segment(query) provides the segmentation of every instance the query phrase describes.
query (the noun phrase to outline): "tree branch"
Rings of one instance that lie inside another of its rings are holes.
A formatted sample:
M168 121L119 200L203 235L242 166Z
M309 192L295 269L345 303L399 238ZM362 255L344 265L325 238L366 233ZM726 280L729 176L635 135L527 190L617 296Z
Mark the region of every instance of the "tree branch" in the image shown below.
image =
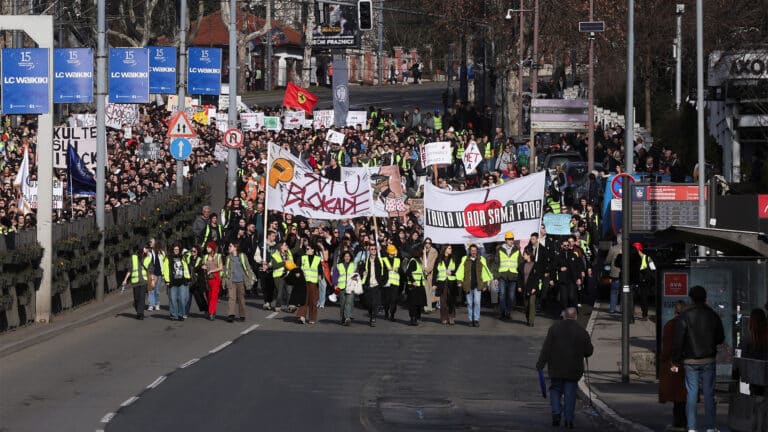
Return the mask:
M133 47L138 47L142 46L139 41L121 32L113 31L115 30L108 29L107 32L108 35L115 37L126 42Z

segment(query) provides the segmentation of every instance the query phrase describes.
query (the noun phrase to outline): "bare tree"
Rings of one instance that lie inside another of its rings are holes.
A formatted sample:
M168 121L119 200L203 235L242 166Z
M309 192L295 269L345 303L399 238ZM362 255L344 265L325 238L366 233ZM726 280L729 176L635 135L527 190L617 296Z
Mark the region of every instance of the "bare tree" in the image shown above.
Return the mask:
M263 36L272 37L270 33L272 26L272 16L271 1L266 1L266 18L264 26L260 29L246 34L239 32L237 34L237 54L238 64L244 64L242 63L247 57L247 45L250 41ZM223 23L228 30L230 29L230 1L221 1L221 15ZM236 72L238 75L238 91L244 90L245 68L239 68ZM245 13L242 18L245 19Z

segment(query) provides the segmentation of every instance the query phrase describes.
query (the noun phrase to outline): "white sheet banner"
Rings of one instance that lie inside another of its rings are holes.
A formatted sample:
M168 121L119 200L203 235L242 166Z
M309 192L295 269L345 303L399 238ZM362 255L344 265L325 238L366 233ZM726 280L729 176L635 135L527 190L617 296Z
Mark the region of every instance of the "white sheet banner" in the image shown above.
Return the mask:
M325 127L326 128L332 127L334 124L334 110L318 110L313 112L313 128L317 129Z
M305 119L305 111L286 111L284 115L284 129L300 129L302 126Z
M404 216L411 210L410 206L411 202L406 193L406 186L404 181L400 175L399 167L395 165L390 165L381 167L376 166L366 167L341 167L341 176L342 180L353 179L359 176L369 175L371 183L373 202L373 214L378 217L400 217Z
M135 126L139 125L139 107L135 104L119 104L107 103L105 109L105 126L116 129L122 129L128 126Z
M67 154L69 146L73 146L80 157L91 172L96 172L97 157L97 127L68 127L60 126L54 127L53 144L53 148L54 168L67 168Z
M430 166L436 164L452 164L452 159L451 142L432 142L427 144L424 146L425 160L425 166Z
M473 172L482 160L483 156L480 152L478 147L475 142L471 142L466 148L462 158L466 173L470 173Z
M344 139L345 135L343 133L333 130L328 130L327 134L326 135L326 140L329 142L340 145L343 144Z
M490 188L475 189L467 191L455 192L440 189L429 183L425 184L424 215L424 235L431 238L435 243L452 244L460 244L503 241L505 232L512 231L517 238L527 238L531 233L539 231L543 210L543 201L545 185L545 172L539 172Z
M240 118L242 125L243 131L260 131L260 130L264 123L264 112L251 112L247 113L240 113Z
M312 172L310 168L287 151L275 145L270 145L267 182L267 199L268 209L281 211L310 218L332 220L352 218L371 215L373 210L371 186L367 171L361 171L339 182L333 181Z
M359 123L364 131L368 129L367 120L367 111L350 111L347 113L346 126L349 127L356 127Z

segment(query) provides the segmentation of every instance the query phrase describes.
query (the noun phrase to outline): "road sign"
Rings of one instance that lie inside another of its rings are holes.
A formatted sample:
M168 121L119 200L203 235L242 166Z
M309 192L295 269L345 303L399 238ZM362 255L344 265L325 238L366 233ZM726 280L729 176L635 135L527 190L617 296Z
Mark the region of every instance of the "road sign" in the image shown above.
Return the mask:
M183 160L187 159L190 155L192 151L192 144L188 139L184 138L174 138L170 145L170 152L173 157L178 160Z
M589 21L587 22L579 22L579 32L591 33L600 32L605 32L605 25L604 21Z
M622 173L617 175L612 179L611 184L611 190L614 198L622 198L622 186L624 177L628 177L630 182L630 183L634 183L635 179L630 175L626 173Z
M242 147L244 137L242 132L238 129L228 129L224 134L224 140L223 145L229 148L236 149Z
M196 137L195 131L185 112L181 111L174 114L169 121L168 126L168 131L167 136L170 138L192 138Z

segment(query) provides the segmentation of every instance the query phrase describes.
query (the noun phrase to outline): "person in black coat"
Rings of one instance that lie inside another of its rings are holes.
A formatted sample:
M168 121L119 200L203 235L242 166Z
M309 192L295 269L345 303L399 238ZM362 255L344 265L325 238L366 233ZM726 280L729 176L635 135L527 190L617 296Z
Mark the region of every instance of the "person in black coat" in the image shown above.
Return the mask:
M426 293L424 286L425 282L423 269L418 259L412 257L407 264L406 273L408 279L406 287L406 298L409 309L410 325L417 326L418 322L421 318L421 312L427 304Z
M580 257L574 253L568 240L561 241L561 248L554 258L557 270L557 284L561 306L564 314L566 308L577 306L577 291L576 286L581 283L582 267Z
M291 261L287 261L285 267L287 271L288 271L284 277L286 284L292 287L292 288L289 298L289 312L293 312L299 307L306 305L307 292L306 283L303 270Z
M552 426L560 426L561 413L565 420L565 428L573 429L577 382L584 373L584 359L591 356L593 352L593 347L589 333L577 322L577 313L576 308L570 307L565 310L565 319L557 322L550 327L536 365L537 369L542 370L547 364L550 381L550 391L552 422ZM560 401L564 395L564 408Z
M526 325L533 328L536 311L536 299L540 289L543 275L541 271L542 266L538 265L533 261L532 248L526 247L523 252L523 264L518 267L521 279L519 281L517 291L523 295L526 314Z
M358 264L358 271L362 271L362 281L364 292L364 296L366 300L369 312L369 325L375 328L376 320L376 316L382 300L381 292L388 280L388 274L387 269L378 253L378 249L374 243L366 246L369 252L366 260Z

